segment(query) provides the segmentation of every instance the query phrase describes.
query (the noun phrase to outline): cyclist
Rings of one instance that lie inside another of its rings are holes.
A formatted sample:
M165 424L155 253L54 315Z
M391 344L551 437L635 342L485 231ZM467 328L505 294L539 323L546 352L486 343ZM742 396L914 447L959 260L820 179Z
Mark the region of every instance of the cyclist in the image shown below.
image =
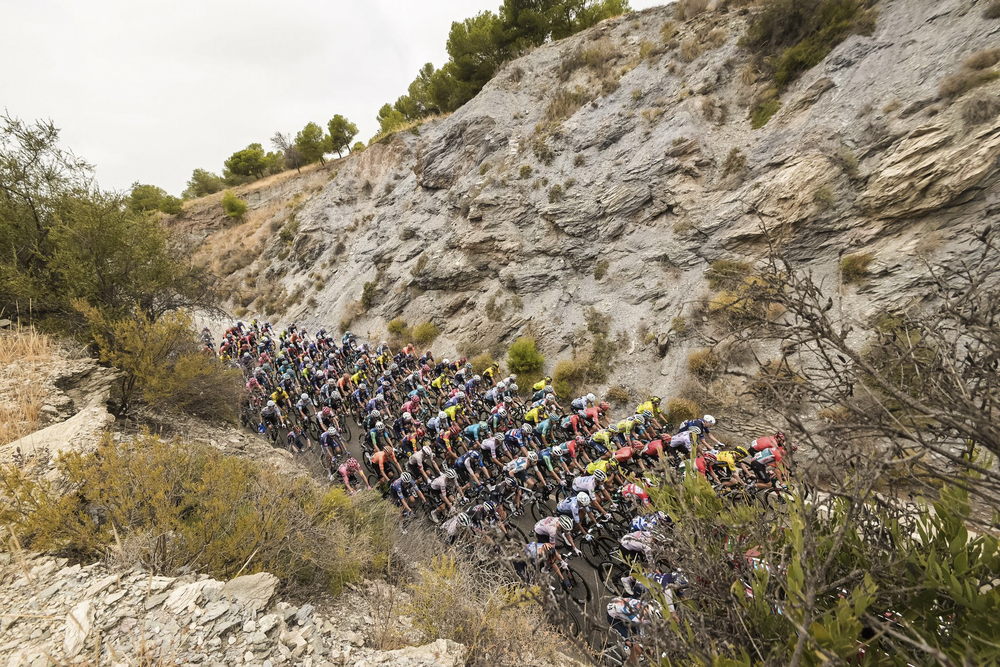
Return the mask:
M451 544L455 542L461 534L474 531L470 517L466 513L462 512L451 518L444 521L441 525L441 527L445 534L447 543Z
M285 423L283 418L283 414L276 404L275 400L269 400L266 406L261 411L261 418L264 423L276 429L280 426L285 428Z
M426 469L428 465L432 466L436 474L440 475L441 471L435 462L433 448L429 445L424 445L407 459L406 463L408 470L412 473L414 477L422 477L428 484L431 481Z
M680 431L684 431L689 430L693 427L699 428L702 440L710 440L718 447L725 446L714 437L710 432L710 428L716 424L715 418L711 415L705 415L700 419L694 419L686 421L681 424Z
M287 434L288 447L291 452L301 454L311 446L311 440L304 434L301 426L295 425Z
M596 523L595 518L589 509L591 502L590 496L585 492L581 492L573 496L568 496L558 503L556 509L558 515L570 517L574 523L576 531L582 534L587 533L582 525L581 513L589 518L591 523Z
M572 532L574 525L573 519L567 516L563 515L557 517L553 516L545 517L534 524L534 533L538 542L545 542L556 545L560 536L561 536L572 546L575 555L581 555L582 552L577 548L572 536Z
M352 456L347 459L338 470L350 494L354 494L355 490L350 483L350 477L355 476L359 478L364 482L367 489L371 489L361 470L361 466L357 459Z
M450 512L453 507L452 499L448 496L448 487L453 484L457 495L459 491L458 474L453 468L447 468L440 475L430 482L430 489L434 500L439 501L435 508L431 511L431 520L437 522L438 520L438 513L445 508Z
M643 627L649 623L650 619L659 615L659 609L655 602L629 597L619 597L611 600L606 607L608 623L611 629L625 641L629 649L628 664L637 665L639 660L639 651L635 650L637 646L632 637L636 634L641 634Z
M516 458L504 466L504 470L507 476L515 480L518 484L515 500L515 504L519 511L521 510L521 486L533 489L536 479L544 486L546 481L537 467L538 455L535 451L529 451L526 456ZM529 479L529 473L533 474Z
M489 478L488 470L484 468L482 457L478 444L473 444L471 449L463 454L458 456L453 466L458 473L459 478L463 485L463 490L467 488L470 480L475 483L477 487L483 484L476 472L477 469Z
M405 513L409 514L413 511L407 501L408 498L418 497L422 503L426 504L426 499L423 494L415 483L412 475L408 472L404 472L395 480L390 485L390 494L398 506L402 507Z
M319 442L325 458L331 460L330 473L330 479L332 479L332 462L337 460L343 450L343 444L338 433L332 425L320 434Z
M593 475L587 476L579 476L573 479L572 490L574 493L585 492L590 496L593 504L603 515L604 520L611 520L611 515L602 508L600 500L602 499L611 504L612 501L610 495L604 490L603 485L607 478L606 474L601 470L596 470Z
M388 483L393 478L400 474L401 470L394 451L392 447L388 444L370 456L370 461L373 467L377 467L381 481ZM389 471L385 470L388 463Z

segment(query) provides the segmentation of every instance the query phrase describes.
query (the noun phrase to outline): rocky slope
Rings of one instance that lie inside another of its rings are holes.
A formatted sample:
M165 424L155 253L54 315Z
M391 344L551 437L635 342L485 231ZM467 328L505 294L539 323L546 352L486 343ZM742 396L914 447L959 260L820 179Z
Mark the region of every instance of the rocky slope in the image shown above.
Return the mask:
M996 44L1000 23L982 18L983 3L970 0L882 0L874 34L850 37L782 94L782 107L762 129L753 130L747 113L750 103L763 87L738 41L749 19L745 11L710 12L676 25L678 34L665 40L663 25L673 17L671 7L657 8L613 19L564 41L545 45L507 66L477 97L447 119L431 121L304 177L244 190L252 211L244 225L226 224L215 197L196 202L171 224L199 257L210 257L226 276L236 306L248 307L246 316L329 325L354 315L351 329L378 339L391 318L402 317L412 324L431 318L443 331L434 349L470 351L506 343L529 329L536 335L550 363L568 356L590 305L610 315L622 349L612 378L638 391L682 382L687 348L703 345L696 332L665 353L671 321L680 314L698 329L709 292L704 275L709 261L733 256L758 260L767 252L766 230L791 258L810 269L837 294L845 316L859 319L922 295L920 256L947 263L961 256L963 234L996 213L1000 118L969 127L962 119L961 104L939 96L939 85L970 55ZM860 288L840 284L840 256L861 250L874 254L871 278ZM364 313L355 304L370 281L371 307ZM1000 80L979 90L996 94Z

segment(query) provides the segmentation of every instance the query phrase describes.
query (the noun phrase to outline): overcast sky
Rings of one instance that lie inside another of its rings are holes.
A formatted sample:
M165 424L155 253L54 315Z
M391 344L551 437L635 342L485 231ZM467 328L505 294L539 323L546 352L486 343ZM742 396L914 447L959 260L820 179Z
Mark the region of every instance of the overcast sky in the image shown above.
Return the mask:
M62 143L96 166L99 183L106 188L127 189L133 181L157 184L178 196L195 166L220 172L224 158L254 141L268 146L274 131L295 132L310 120L323 124L337 112L345 115L360 127L359 139L366 140L377 130L377 108L401 95L425 61L440 66L446 59L445 42L451 22L500 5L500 0L169 0L0 0L0 107L23 119L51 118L62 131ZM666 0L630 0L633 10L663 4Z

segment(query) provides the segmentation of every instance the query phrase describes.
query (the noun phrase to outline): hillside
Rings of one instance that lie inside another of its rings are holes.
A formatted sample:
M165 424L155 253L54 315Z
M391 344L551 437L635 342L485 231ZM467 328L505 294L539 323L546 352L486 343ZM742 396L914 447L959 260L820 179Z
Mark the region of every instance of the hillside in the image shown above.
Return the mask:
M394 317L414 324L430 319L442 329L434 349L468 355L491 347L498 354L520 333L534 334L551 367L580 343L589 307L608 315L619 353L607 384L621 382L634 391L684 383L686 352L714 338L705 316L712 295L704 273L715 259L762 260L770 242L837 292L843 314L858 321L922 296L921 257L942 265L962 255L964 235L996 210L1000 120L995 116L973 126L962 115L970 96L1000 91L996 78L973 94L942 96L942 80L962 70L965 59L996 44L1000 21L983 19L983 3L969 0L886 0L877 4L878 20L871 36L853 35L781 93L781 108L763 127L754 130L748 111L768 83L755 72L749 51L737 44L750 16L748 10L714 11L677 23L670 7L661 7L613 19L568 39L546 45L509 64L477 97L452 115L391 136L362 152L300 176L256 184L242 193L252 208L243 224L226 221L215 197L196 201L170 223L193 254L216 268L238 315L314 325L337 322L377 340ZM872 255L866 280L851 285L841 279L842 256L861 252Z

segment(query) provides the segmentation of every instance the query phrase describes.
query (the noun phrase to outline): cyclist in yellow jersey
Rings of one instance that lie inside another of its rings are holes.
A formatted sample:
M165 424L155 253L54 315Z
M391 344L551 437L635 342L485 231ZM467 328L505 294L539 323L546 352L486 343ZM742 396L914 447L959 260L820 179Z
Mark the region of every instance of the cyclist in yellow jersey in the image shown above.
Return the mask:
M533 425L537 425L542 421L548 417L543 406L539 406L526 412L523 417L524 421L532 424Z
M291 404L289 395L284 389L279 388L270 395L270 399L280 406L284 406L291 410Z
M495 377L499 372L499 363L493 363L492 366L483 371L482 376L488 380L490 385L495 384Z
M359 370L359 371L351 376L351 382L356 386L360 384L360 382L367 380L367 376L363 370Z
M546 376L541 380L533 385L532 388L535 391L543 391L547 385L551 384L553 378Z
M456 405L444 408L444 412L448 415L450 422L459 424L461 426L468 425L464 417L465 412L463 406L457 403Z
M666 418L659 408L660 402L659 397L654 397L639 405L635 411L636 414L642 414L646 411L649 411L653 416L655 426L660 427L664 426L666 423Z

